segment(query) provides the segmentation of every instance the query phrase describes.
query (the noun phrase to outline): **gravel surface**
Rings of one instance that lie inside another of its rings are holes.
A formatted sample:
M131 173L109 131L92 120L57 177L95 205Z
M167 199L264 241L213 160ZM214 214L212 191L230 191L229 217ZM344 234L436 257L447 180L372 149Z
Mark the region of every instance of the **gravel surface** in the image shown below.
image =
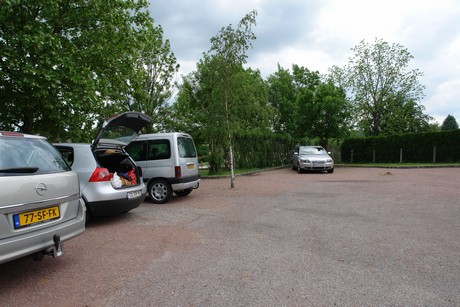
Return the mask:
M338 168L331 174L313 173L299 174L287 168L236 177L234 189L230 189L230 178L204 179L199 189L184 197L174 197L168 204L156 205L146 200L139 208L120 216L93 220L82 235L65 244L65 255L56 259L48 257L37 263L29 257L0 265L0 305L5 306L329 306L333 305L438 306L460 306L460 168L414 169Z

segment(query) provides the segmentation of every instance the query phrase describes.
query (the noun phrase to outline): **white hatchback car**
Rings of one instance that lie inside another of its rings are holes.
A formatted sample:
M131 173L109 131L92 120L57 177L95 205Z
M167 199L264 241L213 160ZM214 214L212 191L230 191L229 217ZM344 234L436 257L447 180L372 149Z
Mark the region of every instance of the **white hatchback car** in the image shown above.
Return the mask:
M108 216L127 212L139 206L145 198L147 190L142 178L142 171L135 163L123 148L132 140L137 138L141 129L152 122L151 118L144 114L136 112L126 112L115 116L105 121L92 144L62 143L54 144L72 168L79 176L83 199L87 208L88 220L92 216Z
M0 132L0 264L9 261L29 255L34 255L34 259L41 259L46 253L55 257L63 254L63 242L75 237L84 232L85 228L85 215L86 209L81 197L77 174L72 171L59 153L44 137L24 134L16 132Z

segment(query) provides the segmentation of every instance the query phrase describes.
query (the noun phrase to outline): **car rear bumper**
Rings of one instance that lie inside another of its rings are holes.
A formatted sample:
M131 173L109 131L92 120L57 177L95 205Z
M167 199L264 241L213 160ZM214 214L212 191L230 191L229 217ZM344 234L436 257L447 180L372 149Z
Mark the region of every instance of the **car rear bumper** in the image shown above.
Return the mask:
M60 238L60 242L65 242L83 233L85 229L86 215L86 209L83 200L80 198L78 212L76 217L68 221L59 223L44 229L38 229L23 236L17 236L0 240L0 263L2 263L30 255L46 250L53 247L54 243L53 239L54 235L58 235Z
M146 196L146 192L142 192L142 196L132 199L128 199L126 198L122 199L108 200L88 202L86 204L87 208L91 215L96 216L106 216L115 215L127 212L138 207L144 200Z

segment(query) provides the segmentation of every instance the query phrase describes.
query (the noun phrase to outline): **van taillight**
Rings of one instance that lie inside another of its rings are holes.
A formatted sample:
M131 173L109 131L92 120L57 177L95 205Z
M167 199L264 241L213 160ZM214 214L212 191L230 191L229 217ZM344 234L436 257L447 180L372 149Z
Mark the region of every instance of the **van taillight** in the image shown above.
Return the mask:
M111 175L107 168L98 168L100 167L96 168L89 180L89 182L97 182L110 181L111 179Z
M180 166L176 166L175 169L175 177L177 178L181 177L181 168Z

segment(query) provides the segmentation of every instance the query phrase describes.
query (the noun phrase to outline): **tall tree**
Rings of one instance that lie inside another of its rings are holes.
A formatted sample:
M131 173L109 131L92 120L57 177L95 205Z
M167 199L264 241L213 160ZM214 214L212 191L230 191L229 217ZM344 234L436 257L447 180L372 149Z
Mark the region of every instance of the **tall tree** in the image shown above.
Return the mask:
M293 66L293 78L296 89L296 98L294 112L293 112L295 127L293 136L298 139L300 139L308 136L312 136L312 127L317 117L314 111L313 105L316 91L317 88L321 82L321 77L318 71L310 71L308 68L299 66L295 64Z
M169 40L163 40L163 30L161 26L154 27L150 26L147 30L144 43L140 51L140 55L134 64L136 64L134 74L130 79L132 87L133 93L127 97L126 102L128 110L135 110L146 114L152 117L157 128L164 125L163 119L168 111L169 107L167 103L172 96L175 83L173 79L178 71L179 65L175 56L171 49ZM153 132L153 126L146 127L146 132Z
M58 0L41 1L37 0L20 1L4 0L0 6L0 102L0 129L14 130L45 135L54 140L65 140L71 138L75 141L90 140L91 136L89 132L106 109L111 110L112 102L119 102L130 89L128 76L133 74L135 60L139 48L145 40L145 27L154 23L148 12L148 2L144 0L135 1L115 0L62 1Z
M414 133L431 131L432 129L429 123L432 119L432 117L423 113L424 107L411 100L406 101L397 97L389 97L388 102L392 111L387 113L383 114L382 133L384 135L390 135L406 133Z
M284 69L278 63L278 70L268 77L267 81L269 89L269 101L271 105L276 111L274 114L273 123L273 130L277 133L282 133L293 134L295 127L294 118L293 116L295 107L296 87L295 88L293 77L288 69Z
M304 112L312 114L312 122L310 130L310 134L314 137L319 138L322 146L328 148L330 138L331 139L339 139L346 136L350 128L350 107L349 102L346 97L345 91L341 88L334 85L330 80L329 82L322 82L317 88L312 102Z
M252 46L252 42L256 37L251 28L256 24L256 11L252 11L242 18L238 25L235 29L230 25L221 29L217 35L211 38L211 48L205 56L204 63L208 64L212 71L207 70L208 82L208 86L211 86L208 97L209 103L221 116L217 117L214 128L221 131L219 139L226 145L228 149L231 174L231 187L234 188L234 169L233 134L240 128L241 106L245 103L244 98L248 96L243 90L241 85L244 84L244 71L243 66L247 61L247 50Z
M441 130L445 131L450 130L455 130L459 129L459 126L454 116L453 116L449 114L448 115L443 122L441 126Z
M343 69L336 67L331 68L331 75L352 94L352 99L354 103L357 123L366 135L379 135L387 132L386 129L398 127L387 123L392 122L403 122L402 116L406 121L411 112L400 113L398 107L409 105L408 108L416 111L410 122L418 126L428 126L428 121L432 118L425 116L419 116L424 107L419 104L425 87L418 81L422 74L418 69L409 70L409 61L414 58L407 49L398 44L390 44L377 38L372 45L362 41L352 49L354 53L347 64ZM410 127L410 130L417 130Z
M320 75L318 71L311 71L307 68L292 64L292 72L278 66L278 72L269 76L267 82L269 86L270 102L276 109L279 117L274 126L276 132L282 132L287 133L297 140L308 138L318 139L322 145L327 147L329 140L333 138L340 138L344 136L348 133L350 126L350 113L351 107L343 88L335 86L332 81Z

